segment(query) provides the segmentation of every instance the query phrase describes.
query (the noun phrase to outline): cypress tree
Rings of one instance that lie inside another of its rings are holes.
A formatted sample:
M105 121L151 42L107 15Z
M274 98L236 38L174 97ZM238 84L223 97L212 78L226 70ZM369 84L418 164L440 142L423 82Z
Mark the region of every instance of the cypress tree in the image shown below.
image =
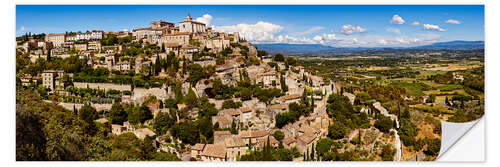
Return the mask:
M314 157L315 152L314 147L314 142L312 145L311 151L311 155L310 153L311 158L310 159L314 161L315 159L315 155Z
M306 154L304 154L304 157L306 157L305 160L306 161L310 160L309 159L309 150L310 149L306 148Z

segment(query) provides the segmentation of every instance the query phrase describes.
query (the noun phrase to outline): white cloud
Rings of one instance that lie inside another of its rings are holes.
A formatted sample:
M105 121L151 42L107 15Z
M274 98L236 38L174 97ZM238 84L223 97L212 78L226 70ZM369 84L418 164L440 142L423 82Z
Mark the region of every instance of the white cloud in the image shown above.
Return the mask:
M387 28L386 30L387 32L391 32L397 34L401 34L400 29L396 28Z
M300 36L310 34L324 29L324 27L320 26L314 26L316 27L312 27L303 32L296 33L296 35Z
M405 22L403 18L396 14L396 15L393 16L390 22L392 24L404 24Z
M303 37L297 37L286 35L280 35L273 39L275 40L270 42L275 43L284 43L301 44L307 44L316 43L315 41L309 38Z
M255 24L240 23L240 24L228 26L214 26L215 31L222 32L232 33L233 32L239 32L240 36L244 38L249 41L260 42L273 42L277 40L277 38L275 34L280 32L284 29L283 28L282 26L270 23L268 22L260 21Z
M211 16L212 15L206 14L201 17L196 18L196 21L201 22L207 25L208 26L210 26L213 19L213 17Z
M313 41L316 43L323 44L327 44L334 43L338 40L335 34L323 34L321 35L317 35L313 37Z
M461 24L461 22L457 20L450 19L446 21L446 23L451 24Z
M387 45L388 43L385 39L381 39L377 42L382 45Z
M347 35L351 35L355 33L359 33L367 31L366 30L366 29L359 26L356 26L348 24L349 25L346 25L342 26L341 30L339 31L343 34Z
M410 24L410 25L414 26L418 26L422 24L421 23L416 21L415 21Z
M239 32L242 37L253 43L284 43L307 44L319 44L340 47L365 47L388 46L415 46L429 44L437 41L441 37L435 33L429 32L426 34L418 34L413 36L391 35L361 34L360 33L368 30L359 26L347 25L342 26L341 31L337 33L327 33L317 34L310 36L301 37L296 34L287 34L283 31L285 27L265 21L260 21L254 24L242 23L234 25L222 26L214 26L215 31L231 33L234 32ZM321 27L312 27L305 31L311 34L325 28ZM389 28L386 30L397 34L399 29L393 28ZM341 33L346 35L338 35Z
M440 27L437 25L427 24L423 24L423 28L426 30L441 31L445 31L447 30Z

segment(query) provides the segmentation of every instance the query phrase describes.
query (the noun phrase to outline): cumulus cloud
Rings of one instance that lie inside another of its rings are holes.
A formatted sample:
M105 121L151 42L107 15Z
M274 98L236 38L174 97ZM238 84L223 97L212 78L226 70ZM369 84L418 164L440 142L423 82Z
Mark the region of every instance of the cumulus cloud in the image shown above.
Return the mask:
M397 34L401 34L400 29L396 28L387 28L386 30L387 32L391 32Z
M274 37L274 41L270 41L270 42L275 43L284 43L301 44L309 44L316 43L315 41L309 38L303 37L296 37L288 35L280 35L275 38Z
M461 22L457 20L450 19L446 21L446 23L451 24L461 24Z
M296 35L300 35L298 36L310 34L324 29L324 27L320 26L314 26L316 27L312 27L303 32L296 33Z
M345 25L341 27L340 32L343 34L347 35L351 35L355 33L361 33L366 31L366 29L359 26L356 26L348 24L349 25Z
M208 26L210 26L213 18L211 15L207 14L206 14L201 17L199 17L195 19L196 21L201 22L207 25Z
M258 42L272 42L277 40L277 38L275 34L280 32L284 29L283 28L282 26L270 23L268 22L260 21L254 24L241 23L236 25L226 26L214 26L215 31L230 33L235 32L239 32L240 36L244 37L246 40Z
M390 22L392 24L404 24L405 22L403 18L396 14L396 15L393 16Z
M385 39L381 39L377 42L382 45L387 45L388 43Z
M253 43L279 43L312 44L317 44L340 47L365 47L388 46L415 46L433 43L440 37L431 31L426 34L419 34L412 36L406 36L400 35L400 30L392 27L386 29L387 31L396 33L396 36L392 35L360 34L367 31L367 29L353 25L346 25L342 26L340 31L336 33L323 33L310 36L298 36L301 34L312 34L324 29L323 27L312 27L304 32L298 34L287 34L283 31L285 27L265 21L260 21L254 24L248 23L242 23L234 25L220 26L213 26L215 31L230 33L235 32L239 32L241 37ZM435 29L438 31L443 28L436 28L432 26L426 25L429 29Z
M415 21L410 24L410 25L414 26L418 26L422 24L421 23L416 21Z
M317 35L313 37L313 41L316 43L327 45L333 43L334 43L338 40L335 34L324 34L320 35Z
M440 27L437 25L427 24L423 24L424 31L425 30L440 31L442 32L447 30Z

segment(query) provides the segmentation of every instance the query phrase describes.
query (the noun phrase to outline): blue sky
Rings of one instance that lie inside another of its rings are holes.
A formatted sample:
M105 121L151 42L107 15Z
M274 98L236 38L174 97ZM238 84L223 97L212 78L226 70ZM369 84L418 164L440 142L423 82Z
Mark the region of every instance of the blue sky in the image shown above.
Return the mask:
M374 5L358 6L354 5L318 6L307 5L293 6L236 6L214 5L193 6L173 5L168 6L156 5L151 6L135 5L129 6L121 5L69 5L17 5L16 10L16 35L21 35L27 32L38 33L55 33L69 31L101 30L110 31L130 30L141 27L147 27L150 21L159 19L175 23L183 20L188 13L195 19L206 23L218 31L229 32L237 31L248 40L257 43L310 43L334 46L414 46L443 41L462 40L484 40L484 5L456 5L452 6L436 5Z

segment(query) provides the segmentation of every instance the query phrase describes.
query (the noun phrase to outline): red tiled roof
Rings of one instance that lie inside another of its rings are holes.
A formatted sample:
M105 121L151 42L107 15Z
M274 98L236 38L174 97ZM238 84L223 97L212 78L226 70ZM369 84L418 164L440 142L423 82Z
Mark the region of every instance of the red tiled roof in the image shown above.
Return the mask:
M226 154L226 149L224 145L225 144L207 144L204 149L202 153L200 154L203 156L207 156L221 158L225 158Z
M220 111L221 113L228 114L232 116L236 116L241 114L235 109L231 108L229 109L225 109Z
M306 133L303 135L298 137L298 139L307 144L311 143L316 137L314 134L310 133Z
M263 139L258 139L257 142L260 147L266 146L265 145L267 142L268 138L261 138ZM269 136L269 140L271 145L273 145L278 143L280 142L273 137L274 136Z
M217 135L231 135L230 131L214 131L214 136Z
M284 138L283 140L283 144L287 145L291 145L289 144L296 142L296 139L293 137L287 137L289 138Z
M244 131L240 132L240 137L245 138L252 138L263 137L269 134L267 133L269 132L263 131Z
M287 108L287 104L274 104L276 105L272 105L268 107L268 109L273 110L277 109L282 110L286 109Z
M233 147L244 147L246 146L246 142L245 144L244 140L239 137L230 137L232 138L227 138L225 139L225 143L226 147L230 148Z
M206 144L202 144L198 143L194 145L191 149L192 150L197 150L202 151L204 149L205 145Z
M301 94L289 94L291 95L286 95L279 98L281 100L289 100L301 98Z
M249 107L242 107L238 109L243 113L251 112L253 110Z

